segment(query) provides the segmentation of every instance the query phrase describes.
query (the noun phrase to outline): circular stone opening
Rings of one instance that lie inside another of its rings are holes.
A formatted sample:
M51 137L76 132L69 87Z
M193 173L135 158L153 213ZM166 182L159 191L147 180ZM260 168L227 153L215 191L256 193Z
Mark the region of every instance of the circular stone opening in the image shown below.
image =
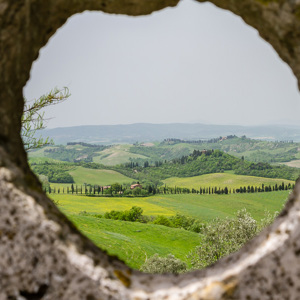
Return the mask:
M209 4L205 5L187 1L175 9L164 10L152 16L140 17L114 16L93 12L87 12L70 18L67 24L51 40L49 46L41 50L40 58L34 65L29 83L25 89L25 95L40 95L51 86L68 86L72 95L65 103L52 107L52 115L58 115L49 124L56 127L114 123L174 123L195 120L202 122L203 114L212 123L224 124L228 119L232 123L252 121L255 126L269 116L283 118L283 110L280 104L284 93L288 95L291 88L285 90L282 81L293 80L286 75L279 80L271 77L277 73L288 74L285 66L257 35L256 31L245 25L240 19ZM159 218L154 223L166 225L152 234L158 238L153 243L144 236L145 226L148 232L157 214L174 214L166 207L154 206L150 197L148 202L138 198L122 198L122 208L118 207L120 198L106 199L98 196L121 193L131 194L130 184L139 181L144 189L146 185L128 169L113 169L114 165L129 163L128 155L141 165L139 159L147 157L135 153L127 146L116 146L105 149L90 148L100 155L92 157L85 149L85 145L73 145L77 142L95 143L104 141L107 145L121 137L117 131L124 131L128 127L112 128L75 127L75 135L66 129L56 144L72 143L64 148L59 146L47 148L44 157L50 165L44 165L35 160L41 150L32 153L32 168L43 179L49 171L59 172L56 165L51 165L52 159L67 161L63 168L71 170L48 178L50 183L43 186L61 209L67 213L80 230L93 240L100 248L118 256L132 268L139 269L148 258L144 270L158 270L152 256L156 253L166 260L168 252L184 263L173 265L181 270L186 263L188 268L202 268L215 260L213 251L200 259L195 248L201 245L201 251L205 252L204 239L199 240L200 225L181 225L191 229L178 232L172 228L184 220ZM222 166L215 173L193 178L194 185L189 188L188 179L179 182L173 178L163 178L168 188L158 188L155 192L172 198L174 209L180 214L190 218L184 222L211 222L204 213L190 214L189 205L194 206L193 201L198 201L198 211L205 205L213 215L213 209L219 211L213 217L228 216L220 204L224 201L232 204L230 217L234 217L244 204L240 198L246 197L251 203L261 196L261 182L266 186L266 191L275 186L275 180L265 178L259 183L251 181L251 177L240 177L246 182L237 186L229 182L238 180L238 176L221 172ZM113 218L125 218L122 214L134 206L141 207L144 226L136 222L114 227L115 222L98 217L113 210L120 211L120 216L109 216ZM251 217L241 214L239 220L252 220L254 227L243 223L248 229L247 240L261 227L264 210L272 209L263 205L258 213L249 203L247 210ZM139 129L145 142L151 127L141 125L129 125L128 137ZM280 211L286 196L279 193L268 195L277 206L275 210ZM71 165L71 162L92 162L111 165L112 170L104 170L95 165ZM236 134L240 136L248 133L231 132L237 127L225 131L219 126L220 131L209 138ZM184 144L196 150L215 149L215 143L200 147L196 144ZM175 134L162 137L190 139L181 133L179 127ZM232 245L231 250L216 251L216 258L237 249L238 245ZM93 220L97 227L93 229L91 218L89 227L81 225L96 214ZM99 233L98 226L111 228L111 232ZM137 250L139 243L149 243L145 250ZM216 194L200 201L199 194ZM226 228L233 225L221 225L219 220L213 227ZM147 162L154 166L154 162L149 153ZM131 137L127 144L137 143L135 137ZM218 195L218 193L229 193L231 198ZM247 192L234 199L236 190L241 193ZM215 243L226 244L221 237ZM185 208L180 208L180 201L185 201ZM277 184L281 190L282 181L278 179ZM120 186L113 185L113 190L109 188L116 181ZM250 185L255 193L251 198ZM113 245L122 243L121 249ZM171 157L161 157L161 162ZM202 180L209 181L204 187ZM91 194L99 198L87 197ZM295 101L299 101L297 92ZM93 136L96 130L101 132ZM184 152L180 156L189 154Z
M1 220L1 264L4 268L1 293L7 297L35 297L93 299L101 298L130 299L163 299L170 298L185 299L189 298L202 299L262 298L266 295L277 297L296 298L298 289L297 274L299 222L298 209L298 187L294 190L287 207L271 228L253 241L240 252L218 263L215 267L178 277L166 276L152 276L129 271L123 264L109 258L78 233L58 212L42 193L26 165L25 154L20 148L21 141L15 132L15 126L20 127L19 121L22 111L21 89L27 79L31 63L36 56L39 49L56 29L71 15L86 9L103 9L109 12L133 14L144 14L174 3L146 4L142 2L135 5L112 3L76 3L68 4L57 1L57 5L42 4L34 6L30 4L18 8L13 4L2 4L0 12L4 15L2 41L7 48L12 50L1 61L4 70L1 81L3 93L0 99L11 100L7 106L1 105L1 123L3 130L1 137L1 175L0 188L2 200L3 216ZM237 2L223 3L223 7L241 15L249 24L257 28L263 37L271 43L283 59L290 65L294 72L298 77L298 54L296 50L298 21L296 3L286 2L282 3L246 1L242 3ZM15 15L13 23L8 22L10 15ZM26 26L17 26L26 18ZM284 18L281 13L283 8L285 13ZM14 50L23 48L23 52ZM10 266L9 270L4 266Z

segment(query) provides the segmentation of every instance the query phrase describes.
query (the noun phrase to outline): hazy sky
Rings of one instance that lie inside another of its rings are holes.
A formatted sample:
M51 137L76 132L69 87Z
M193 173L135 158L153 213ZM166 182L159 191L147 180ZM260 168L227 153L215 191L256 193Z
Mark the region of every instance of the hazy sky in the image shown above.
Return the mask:
M81 125L123 124L136 123L195 123L257 125L266 124L300 124L300 98L295 77L287 65L281 61L271 46L259 37L257 31L249 27L238 17L229 12L221 10L210 4L201 4L188 0L183 0L177 7L165 9L148 16L132 17L117 15L110 15L99 12L87 12L74 16L57 32L40 52L40 58L34 63L31 73L31 78L24 90L24 95L28 100L36 98L56 87L68 86L72 95L66 102L52 107L46 111L46 116L50 118L47 128Z

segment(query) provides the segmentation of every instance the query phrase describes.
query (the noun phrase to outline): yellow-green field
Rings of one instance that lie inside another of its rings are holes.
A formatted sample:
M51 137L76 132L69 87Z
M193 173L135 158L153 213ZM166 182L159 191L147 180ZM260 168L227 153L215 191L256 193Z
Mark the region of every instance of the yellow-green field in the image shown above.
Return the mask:
M114 165L126 163L130 161L130 158L138 158L147 159L147 157L142 155L131 153L129 151L131 145L117 145L99 152L99 156L97 156L93 157L93 162L102 164L107 165Z
M201 243L201 235L186 230L151 224L142 224L138 222L130 222L104 219L96 216L111 210L126 210L134 206L142 207L145 215L161 215L170 216L178 213L197 218L204 223L216 217L222 218L234 216L236 211L245 207L257 221L261 220L264 216L264 211L267 210L271 212L280 211L288 196L289 191L270 192L247 194L213 195L201 195L193 194L159 195L143 198L92 197L75 195L50 194L51 198L58 202L58 207L77 227L83 233L93 241L97 246L111 254L116 255L130 266L137 269L141 267L146 258L158 253L161 257L171 253L191 266L187 257L188 253Z
M102 185L106 185L118 182L118 183L122 184L123 183L130 183L134 181L134 179L125 176L115 171L111 170L104 170L90 169L82 167L76 167L75 169L69 172L72 177L73 177L76 184L81 185L85 183Z
M94 214L102 214L111 210L125 210L129 209L133 206L138 206L143 209L145 215L161 215L170 216L179 213L189 216L194 217L206 222L216 217L224 218L228 216L234 216L237 210L245 208L251 213L256 220L263 218L265 209L271 212L280 211L288 196L289 191L278 191L276 192L252 193L221 195L176 194L164 195L157 195L149 197L139 198L115 197L93 197L77 195L55 194L51 194L50 197L59 203L59 207L64 213L68 215L73 213L77 214L83 211Z
M59 203L59 207L63 212L67 214L78 213L85 211L91 213L100 214L107 212L111 210L125 210L129 209L133 206L141 206L144 210L145 214L152 215L163 215L170 216L175 214L173 209L165 208L161 205L154 203L152 204L149 200L153 197L138 198L116 197L95 197L67 194L50 194L51 198ZM155 199L159 201L160 197L155 197Z
M226 186L229 188L234 189L238 188L242 186L261 186L262 184L274 186L276 184L280 184L283 182L286 184L290 183L292 184L296 183L293 181L282 179L275 179L259 177L250 176L238 175L227 173L215 173L213 174L209 174L192 177L182 178L174 177L166 179L162 182L168 186L173 187L175 186L184 188L197 189L205 187L215 187L225 188Z
M77 185L78 187L82 186L86 183L93 185L98 185L102 186L109 185L116 183L123 184L130 184L137 181L124 175L118 172L112 170L98 169L90 169L82 167L73 167L75 168L68 172L73 178L75 182L73 186ZM70 183L65 184L63 183L50 183L51 188L60 188L62 191L63 187L66 193L67 187L72 188Z

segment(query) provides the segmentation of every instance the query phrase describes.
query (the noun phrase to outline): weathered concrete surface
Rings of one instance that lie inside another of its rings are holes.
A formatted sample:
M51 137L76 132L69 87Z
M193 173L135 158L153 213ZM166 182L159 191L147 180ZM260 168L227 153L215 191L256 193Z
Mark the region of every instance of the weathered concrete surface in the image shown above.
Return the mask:
M286 209L271 227L237 253L219 262L215 266L208 269L180 276L158 276L141 274L126 267L122 262L108 256L79 233L42 192L39 183L29 169L19 133L21 116L23 107L22 96L22 89L28 79L32 62L37 58L39 50L55 32L71 15L87 10L100 10L110 13L120 13L132 15L142 15L169 6L176 6L178 0L13 0L0 0L0 300L13 299L155 299L300 299L300 183L296 188L289 201ZM258 30L263 38L270 42L283 60L288 63L299 81L300 75L300 0L212 0L216 5L232 11Z

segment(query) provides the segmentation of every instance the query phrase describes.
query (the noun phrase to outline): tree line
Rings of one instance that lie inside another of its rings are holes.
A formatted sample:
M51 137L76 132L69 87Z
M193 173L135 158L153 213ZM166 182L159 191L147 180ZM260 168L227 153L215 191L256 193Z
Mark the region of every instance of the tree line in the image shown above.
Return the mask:
M263 184L260 186L247 185L249 186L240 186L239 188L223 187L212 186L210 187L199 187L199 189L180 187L179 186L171 187L166 185L158 187L159 186L148 185L144 188L140 188L138 187L132 190L128 186L124 186L118 183L115 183L109 186L92 185L88 184L79 186L72 184L66 187L52 187L49 185L44 187L44 191L49 194L53 193L89 195L100 196L120 196L118 197L127 196L152 196L158 194L182 194L217 195L241 193L252 193L269 192L289 190L293 189L296 185L290 183L286 184L283 182L280 184L276 184L272 186Z
M219 150L194 150L192 154L171 160L172 161L161 161L151 165L149 161L144 162L144 165L132 162L128 164L110 167L112 169L121 173L126 176L133 178L137 180L157 185L161 185L164 179L172 177L189 177L213 173L220 173L231 170L236 174L270 178L280 178L290 180L296 180L300 174L299 169L289 167L284 165L276 166L271 165L268 163L256 163L245 161L243 157L241 158L235 157Z
M187 140L172 138L168 138L163 140L163 143L170 144L170 143L175 144L179 143L196 144L213 143L217 143L222 140L226 139L230 139L237 138L237 136L235 135L229 135L225 137L223 137L221 136L217 138L208 139L194 140Z
M91 196L119 197L126 196L136 196L140 197L143 196L156 195L157 189L153 186L147 186L144 188L137 187L133 189L126 185L123 185L118 183L114 183L114 184L106 186L86 184L82 185L78 185L72 184L70 186L58 187L54 187L49 184L44 186L45 193L52 194L50 193L57 194L69 194Z
M223 194L246 193L268 192L290 190L294 188L295 184L290 183L286 184L283 182L280 184L276 184L272 186L263 184L260 186L255 186L251 185L245 186L241 186L238 188L233 188L225 186L221 188L216 186L212 187L200 187L199 189L178 187L179 186L172 187L166 186L160 188L160 192L164 194L198 194L202 195L207 194L216 194L218 195Z

